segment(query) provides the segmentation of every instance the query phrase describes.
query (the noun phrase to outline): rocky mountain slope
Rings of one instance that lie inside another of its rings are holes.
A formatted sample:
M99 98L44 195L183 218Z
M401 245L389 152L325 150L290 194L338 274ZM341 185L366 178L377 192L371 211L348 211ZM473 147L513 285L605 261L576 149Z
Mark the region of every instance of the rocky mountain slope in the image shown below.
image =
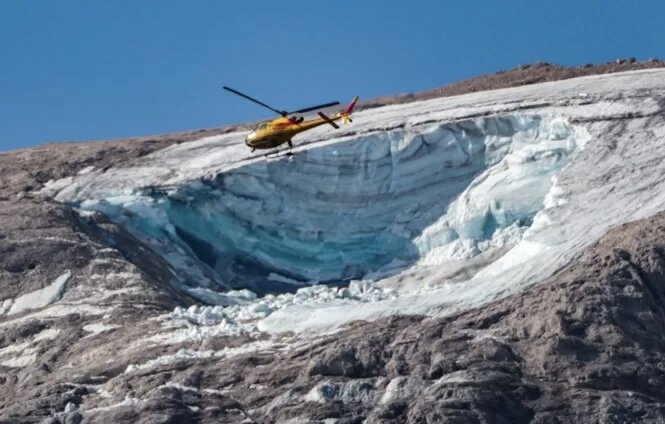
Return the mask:
M454 157L450 152L436 153L436 146L449 141L432 137L431 125L448 134L479 132L483 161L445 165L465 172L474 188L506 169L519 169L520 179L534 162L545 179L532 179L529 188L553 177L541 170L548 163L557 180L536 199L548 207L528 212L514 238L499 246L495 230L513 227L497 223L489 237L473 243L495 241L495 246L451 261L412 265L347 289L285 290L282 305L241 290L226 295L210 273L210 283L190 279L160 244L149 238L132 222L146 210L126 207L116 215L100 207L85 208L84 200L107 200L120 193L144 195L146 187L157 192L199 180L207 184L235 171L260 177L264 166L234 150L241 135L233 128L124 141L49 145L0 155L0 285L0 422L565 422L663 422L663 399L664 253L665 205L661 196L665 95L662 71L646 71L570 81L401 106L367 109L333 142L322 132L303 139L298 154L315 163L343 153L347 142L353 157L373 134L399 134L404 128L433 142L429 156L437 160ZM529 255L524 246L545 240L552 243L541 260L512 271L500 259ZM501 137L510 137L510 150L493 160L487 153ZM472 293L473 284L493 294L476 302L455 292ZM525 206L508 207L516 195L511 191L491 215L500 209L515 214ZM528 124L505 132L499 123L508 116ZM190 256L187 269L210 271L196 256ZM540 77L543 64L512 71ZM187 165L187 157L213 156L211 163ZM525 152L518 142L527 144L531 156L516 162L515 152ZM424 279L433 284L432 291L413 290ZM428 194L429 183L404 188ZM538 228L545 216L553 223L576 223ZM566 124L553 131L552 121L563 116ZM291 171L272 161L277 176ZM152 199L172 201L186 191ZM590 139L564 129L581 127ZM365 167L359 181L374 181ZM472 226L453 227L463 241L463 233ZM432 220L416 230L426 235ZM538 116L537 126L522 118ZM373 104L402 103L402 98ZM366 163L383 159L368 154ZM439 174L449 187L450 174ZM536 150L534 141L550 147ZM136 169L148 170L138 179ZM225 134L205 141L200 137Z

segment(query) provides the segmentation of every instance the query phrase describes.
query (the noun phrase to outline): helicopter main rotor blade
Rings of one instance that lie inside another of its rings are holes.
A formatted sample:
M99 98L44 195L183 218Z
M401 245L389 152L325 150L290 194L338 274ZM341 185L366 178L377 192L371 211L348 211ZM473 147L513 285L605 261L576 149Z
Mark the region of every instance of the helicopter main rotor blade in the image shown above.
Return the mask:
M335 129L339 129L340 127L331 119L328 116L321 112L318 112L318 115L329 124L335 128Z
M285 111L281 111L274 108L260 101L249 96L229 87L225 86L223 86L224 89L242 97L243 97L251 101L267 108L282 116L286 117L289 114Z
M310 107L301 109L291 112L289 113L292 114L299 113L303 113L319 109L327 108L328 107L338 105L341 103L337 101L338 102L333 102L315 106Z

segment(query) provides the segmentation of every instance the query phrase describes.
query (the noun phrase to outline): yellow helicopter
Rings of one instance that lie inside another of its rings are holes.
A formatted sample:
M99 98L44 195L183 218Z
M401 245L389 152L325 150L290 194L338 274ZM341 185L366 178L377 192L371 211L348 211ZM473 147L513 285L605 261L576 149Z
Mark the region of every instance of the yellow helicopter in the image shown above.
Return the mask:
M269 149L276 148L284 143L288 143L289 149L287 155L291 155L292 139L297 134L324 124L329 124L336 129L340 128L335 121L340 120L344 123L352 122L350 118L359 96L355 96L343 111L331 116L327 116L322 112L318 111L319 118L315 118L310 120L306 120L301 116L296 115L341 104L338 102L333 102L305 108L291 112L281 111L274 108L241 92L223 85L224 89L269 109L282 116L270 121L261 122L246 136L245 143L253 152L258 149Z

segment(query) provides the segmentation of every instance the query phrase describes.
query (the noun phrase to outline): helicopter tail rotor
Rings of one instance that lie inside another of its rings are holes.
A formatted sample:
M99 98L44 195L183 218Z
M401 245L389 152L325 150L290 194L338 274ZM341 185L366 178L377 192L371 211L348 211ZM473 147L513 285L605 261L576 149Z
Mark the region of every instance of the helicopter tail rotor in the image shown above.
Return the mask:
M335 116L340 117L343 124L347 124L351 122L353 122L350 117L359 98L358 96L355 96L350 103L346 106L344 110Z

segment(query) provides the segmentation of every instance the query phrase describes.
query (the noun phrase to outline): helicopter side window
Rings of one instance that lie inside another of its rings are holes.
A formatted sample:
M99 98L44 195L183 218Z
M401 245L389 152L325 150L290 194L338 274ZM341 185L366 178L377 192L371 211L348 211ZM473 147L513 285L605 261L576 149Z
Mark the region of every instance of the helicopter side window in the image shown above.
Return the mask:
M263 129L267 127L267 123L262 123L261 125L260 123L256 129Z

